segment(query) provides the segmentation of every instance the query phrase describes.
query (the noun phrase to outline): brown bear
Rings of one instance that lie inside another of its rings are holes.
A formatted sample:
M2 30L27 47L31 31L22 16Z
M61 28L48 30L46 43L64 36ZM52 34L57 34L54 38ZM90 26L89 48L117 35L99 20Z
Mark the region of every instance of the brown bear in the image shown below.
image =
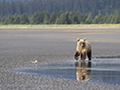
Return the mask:
M83 39L79 39L78 37L77 41L76 54L74 56L75 59L78 60L78 56L81 56L81 60L85 60L86 58L87 55L88 57L88 59L91 60L92 53L92 49L90 43L88 41L87 42L85 38Z

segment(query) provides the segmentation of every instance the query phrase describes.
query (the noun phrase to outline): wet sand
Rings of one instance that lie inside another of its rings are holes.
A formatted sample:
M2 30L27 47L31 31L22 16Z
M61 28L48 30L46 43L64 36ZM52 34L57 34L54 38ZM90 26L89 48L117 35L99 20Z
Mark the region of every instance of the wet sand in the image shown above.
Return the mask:
M71 90L101 90L119 90L120 86L118 85L105 84L93 82L85 82L81 83L76 80L63 79L38 76L23 74L21 73L9 72L9 70L21 68L29 67L37 65L41 65L55 62L59 62L67 60L74 60L73 55L75 54L76 48L76 38L85 38L91 43L92 47L92 49L93 57L104 56L116 56L120 55L120 48L119 50L120 44L120 27L37 27L31 28L0 28L0 86L1 90L58 90L62 89ZM29 62L32 60L36 60L38 61L36 64Z

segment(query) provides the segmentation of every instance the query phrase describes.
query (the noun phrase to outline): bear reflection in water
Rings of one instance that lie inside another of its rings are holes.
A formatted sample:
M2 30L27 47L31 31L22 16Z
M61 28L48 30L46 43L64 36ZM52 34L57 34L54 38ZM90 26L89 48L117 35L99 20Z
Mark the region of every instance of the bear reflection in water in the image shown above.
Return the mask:
M77 81L79 81L83 82L84 81L88 81L90 79L91 75L91 68L90 70L91 66L91 62L86 63L85 61L81 61L79 62L75 62L76 70Z

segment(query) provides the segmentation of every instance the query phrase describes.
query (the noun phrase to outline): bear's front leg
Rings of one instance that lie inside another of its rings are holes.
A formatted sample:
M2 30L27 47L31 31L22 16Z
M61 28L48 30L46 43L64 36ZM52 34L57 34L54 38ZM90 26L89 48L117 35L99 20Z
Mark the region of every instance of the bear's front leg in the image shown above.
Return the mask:
M78 56L81 54L77 52L76 53L74 56L75 59L78 60Z
M81 60L85 60L86 59L87 51L85 50L84 49L81 55Z
M86 55L85 54L81 54L81 60L85 60L86 59Z

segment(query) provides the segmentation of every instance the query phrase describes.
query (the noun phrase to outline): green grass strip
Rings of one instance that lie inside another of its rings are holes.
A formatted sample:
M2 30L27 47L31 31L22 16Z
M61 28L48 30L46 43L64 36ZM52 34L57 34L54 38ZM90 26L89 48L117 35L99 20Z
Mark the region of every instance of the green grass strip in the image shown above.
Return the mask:
M41 24L35 25L27 24L29 25L24 25L18 24L20 25L0 25L0 27L120 27L120 24L58 24L60 25L56 24L47 24L49 25Z

